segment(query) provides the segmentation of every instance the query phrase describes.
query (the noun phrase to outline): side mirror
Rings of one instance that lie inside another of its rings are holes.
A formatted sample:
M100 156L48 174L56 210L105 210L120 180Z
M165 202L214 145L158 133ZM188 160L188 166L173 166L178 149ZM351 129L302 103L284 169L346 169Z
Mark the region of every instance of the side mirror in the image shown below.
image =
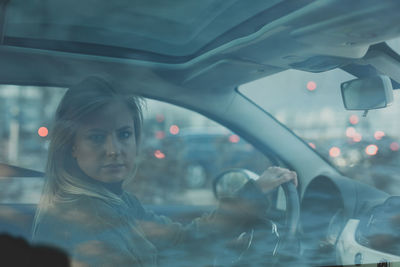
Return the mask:
M362 110L367 111L367 110L383 108L389 106L393 101L393 90L390 78L386 76L382 75L377 76L369 77L358 79L348 81L341 84L341 90L344 106L348 110Z

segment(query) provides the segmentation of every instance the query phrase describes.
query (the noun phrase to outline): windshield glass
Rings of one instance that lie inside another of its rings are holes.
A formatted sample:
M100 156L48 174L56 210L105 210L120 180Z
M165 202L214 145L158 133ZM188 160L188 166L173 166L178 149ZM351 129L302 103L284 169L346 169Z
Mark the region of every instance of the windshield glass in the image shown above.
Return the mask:
M362 111L349 111L344 108L340 91L340 83L356 78L348 73L338 69L321 73L311 73L294 70L289 70L243 85L239 88L240 92L249 98L284 124L313 148L323 157L334 165L345 175L371 185L392 194L400 193L399 151L400 145L400 123L398 119L400 112L400 90L394 90L394 102L390 107L370 111L365 118Z

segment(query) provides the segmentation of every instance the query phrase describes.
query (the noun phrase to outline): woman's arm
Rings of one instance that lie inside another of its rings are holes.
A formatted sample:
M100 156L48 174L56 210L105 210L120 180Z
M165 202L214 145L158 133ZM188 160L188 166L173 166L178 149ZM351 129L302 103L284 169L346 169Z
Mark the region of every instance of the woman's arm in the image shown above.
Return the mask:
M136 203L137 209L142 210L142 214L139 223L144 232L146 237L159 249L176 246L182 243L204 241L217 236L233 236L238 233L242 229L259 218L265 218L269 205L268 200L265 194L285 182L292 181L297 185L297 177L296 173L280 167L271 167L264 172L257 181L250 180L238 191L237 198L233 199L220 201L219 206L212 212L194 220L188 225L184 226L179 223L174 222L165 216L160 216L144 209L136 198L132 199Z

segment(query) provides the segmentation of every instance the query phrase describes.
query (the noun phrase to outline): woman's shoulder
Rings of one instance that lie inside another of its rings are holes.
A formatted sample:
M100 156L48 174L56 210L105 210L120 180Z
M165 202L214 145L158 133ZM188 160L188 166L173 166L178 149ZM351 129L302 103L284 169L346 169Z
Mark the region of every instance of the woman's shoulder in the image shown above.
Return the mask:
M101 218L112 218L114 212L112 207L106 201L99 198L89 196L81 195L70 199L67 201L55 201L45 210L41 221L50 223L56 225L60 224L75 225L73 224L80 225L83 227L87 225L92 226L96 224L100 224L104 221L106 221Z
M100 207L104 205L107 205L107 201L99 198L85 195L77 195L64 200L59 200L53 201L53 202L49 207L49 211L52 212L59 213L63 213L75 210L83 210L89 212L94 212L93 207Z
M76 244L92 239L97 239L104 235L106 235L114 229L114 225L118 222L111 209L106 207L106 202L94 197L86 196L80 196L66 201L59 201L55 202L46 209L40 215L36 229L33 235L33 242L54 245L58 246L68 251Z
M56 201L45 210L41 220L44 224L49 223L53 225L78 225L81 227L93 229L120 222L122 218L140 218L144 216L145 211L138 199L135 196L125 192L121 197L121 201L109 200L91 196L83 195L75 196L67 201Z

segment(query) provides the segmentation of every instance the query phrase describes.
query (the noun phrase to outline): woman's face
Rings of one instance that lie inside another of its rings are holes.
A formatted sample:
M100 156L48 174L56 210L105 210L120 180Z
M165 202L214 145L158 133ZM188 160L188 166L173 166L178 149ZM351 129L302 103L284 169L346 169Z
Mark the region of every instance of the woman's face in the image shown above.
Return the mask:
M133 118L130 111L126 105L120 101L114 101L99 110L88 116L83 125L77 132L72 150L72 155L76 160L81 170L88 176L94 179L104 182L116 182L126 179L132 172L136 155L136 144Z

